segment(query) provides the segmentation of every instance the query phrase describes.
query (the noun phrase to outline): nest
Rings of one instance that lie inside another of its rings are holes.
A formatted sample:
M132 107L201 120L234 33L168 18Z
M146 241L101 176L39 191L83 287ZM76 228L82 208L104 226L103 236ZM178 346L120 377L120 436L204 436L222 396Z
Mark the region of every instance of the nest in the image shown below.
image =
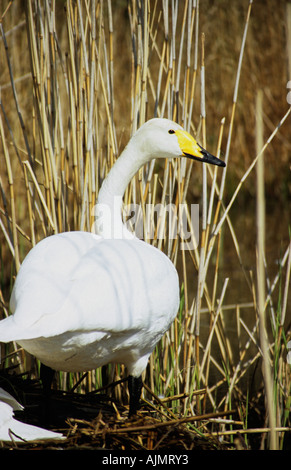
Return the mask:
M55 440L24 442L1 442L2 449L67 450L97 450L130 451L167 451L176 452L180 451L230 449L230 445L224 444L214 437L204 437L194 426L197 421L206 421L211 417L226 415L228 413L214 413L200 416L170 418L146 402L142 403L141 409L135 417L128 419L128 408L116 402L105 393L93 393L83 394L53 390L48 404L43 395L41 385L38 380L32 380L21 375L0 370L0 386L16 398L24 407L24 411L15 411L15 419L30 424L62 433L67 438L63 440Z

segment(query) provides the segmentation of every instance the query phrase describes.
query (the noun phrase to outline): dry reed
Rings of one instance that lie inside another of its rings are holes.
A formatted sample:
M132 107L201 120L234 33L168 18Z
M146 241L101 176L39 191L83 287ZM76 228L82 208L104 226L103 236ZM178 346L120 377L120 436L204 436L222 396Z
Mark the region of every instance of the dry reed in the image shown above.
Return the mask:
M199 2L169 3L129 1L127 6L129 47L123 52L131 69L126 72L127 96L118 95L118 74L121 59L116 40L118 29L115 7L110 1L66 1L64 12L56 14L57 2L25 1L25 20L19 27L26 28L30 78L25 74L25 93L31 98L23 119L12 62L18 52L10 49L4 19L9 17L9 4L1 22L2 44L6 51L6 68L14 101L15 113L8 112L6 99L7 85L1 92L0 132L5 165L1 169L1 184L0 229L3 240L2 257L17 271L25 254L34 244L45 236L67 230L90 230L94 221L94 207L101 184L130 135L147 119L154 116L168 117L178 121L208 148L207 122L207 53L204 42L209 39L200 28ZM174 400L166 416L170 419L177 411L194 422L197 412L232 410L233 400L246 405L248 391L241 385L256 363L263 358L268 413L272 448L282 445L289 417L282 412L291 390L283 367L275 374L275 362L285 361L287 335L286 314L290 271L291 249L289 244L281 260L278 272L273 281L265 278L263 240L258 238L258 285L244 267L239 240L233 223L231 210L256 165L260 165L266 150L277 136L290 113L290 107L273 127L265 144L260 140L245 173L238 179L231 197L225 198L226 187L232 163L230 152L233 141L240 80L253 3L251 0L245 8L244 28L236 71L230 119L222 118L217 129L216 155L223 155L226 121L228 125L224 157L228 165L224 171L202 166L202 207L200 245L191 250L180 250L181 238L171 239L168 232L169 224L165 213L155 221L154 237L146 240L166 252L179 269L181 282L181 303L177 318L150 358L150 366L145 378L146 387L157 397L184 396L182 404L179 399ZM191 222L189 207L192 202L191 186L195 164L184 161L153 162L138 172L128 187L124 199L124 204L139 203L145 216L147 204L173 204L178 214L181 203L188 203L187 220ZM238 261L249 289L248 302L238 300L235 305L226 302L232 279L219 273L224 254L223 243L225 231L229 231ZM285 277L282 308L279 314L280 337L276 336L277 313L272 314L274 330L269 337L260 335L268 307L276 301L273 292L282 281L285 268ZM81 381L82 375L59 374L59 383L62 388L75 386L83 392L89 392L102 385L100 371L92 371ZM236 319L237 341L229 342L225 315L229 310ZM274 421L271 375L276 385L280 383L280 406ZM126 100L130 112L126 121L118 110L122 109L118 99ZM249 410L236 405L241 422L247 421ZM112 378L117 380L124 374L123 367L112 367ZM201 320L208 322L208 331L206 339L201 335ZM248 325L244 318L244 310L251 310L254 321ZM7 300L0 290L4 315L8 315ZM193 392L200 387L206 388L206 393L200 396ZM264 174L258 180L258 189L264 185ZM158 234L163 228L167 236L159 238ZM264 236L264 228L258 230L258 237ZM121 398L124 390L119 389L118 393ZM20 205L25 216L21 218Z

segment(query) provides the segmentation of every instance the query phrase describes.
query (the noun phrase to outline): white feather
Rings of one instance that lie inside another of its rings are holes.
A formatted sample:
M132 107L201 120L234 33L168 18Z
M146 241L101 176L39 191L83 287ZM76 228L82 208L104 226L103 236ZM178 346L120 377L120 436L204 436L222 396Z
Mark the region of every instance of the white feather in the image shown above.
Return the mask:
M19 410L23 410L23 406L18 403L10 394L1 388L0 389L0 441L13 441L18 442L48 439L62 439L66 438L62 434L51 431L32 425L27 424L19 421L14 418L14 411Z

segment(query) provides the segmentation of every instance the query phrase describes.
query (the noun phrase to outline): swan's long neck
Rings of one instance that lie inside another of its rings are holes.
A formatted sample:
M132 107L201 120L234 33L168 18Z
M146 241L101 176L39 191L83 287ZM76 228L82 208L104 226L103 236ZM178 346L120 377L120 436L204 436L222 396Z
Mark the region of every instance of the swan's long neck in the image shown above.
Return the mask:
M121 214L122 200L126 188L135 174L144 163L148 160L141 150L135 147L132 141L130 141L110 171L103 183L99 192L97 204L97 219L95 225L95 231L105 238L134 238L133 234L129 232L123 223Z

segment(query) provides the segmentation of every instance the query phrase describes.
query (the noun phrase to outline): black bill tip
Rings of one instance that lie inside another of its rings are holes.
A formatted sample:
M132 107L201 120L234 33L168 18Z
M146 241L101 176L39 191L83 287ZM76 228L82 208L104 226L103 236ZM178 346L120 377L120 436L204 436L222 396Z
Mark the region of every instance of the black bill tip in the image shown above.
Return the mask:
M225 167L226 166L225 162L216 157L210 153L201 146L198 144L199 148L200 146L200 151L202 155L202 157L196 157L192 155L187 154L188 157L192 159L194 159L201 162L201 161L206 163L216 165L221 167Z
M205 154L203 151L203 156L202 161L207 163L216 165L221 167L225 167L226 165L226 163L218 158L214 156L208 152L205 151Z
M202 161L207 163L216 165L221 167L225 167L226 166L225 162L216 157L211 154L206 150L198 144L201 150L201 152L203 156Z

